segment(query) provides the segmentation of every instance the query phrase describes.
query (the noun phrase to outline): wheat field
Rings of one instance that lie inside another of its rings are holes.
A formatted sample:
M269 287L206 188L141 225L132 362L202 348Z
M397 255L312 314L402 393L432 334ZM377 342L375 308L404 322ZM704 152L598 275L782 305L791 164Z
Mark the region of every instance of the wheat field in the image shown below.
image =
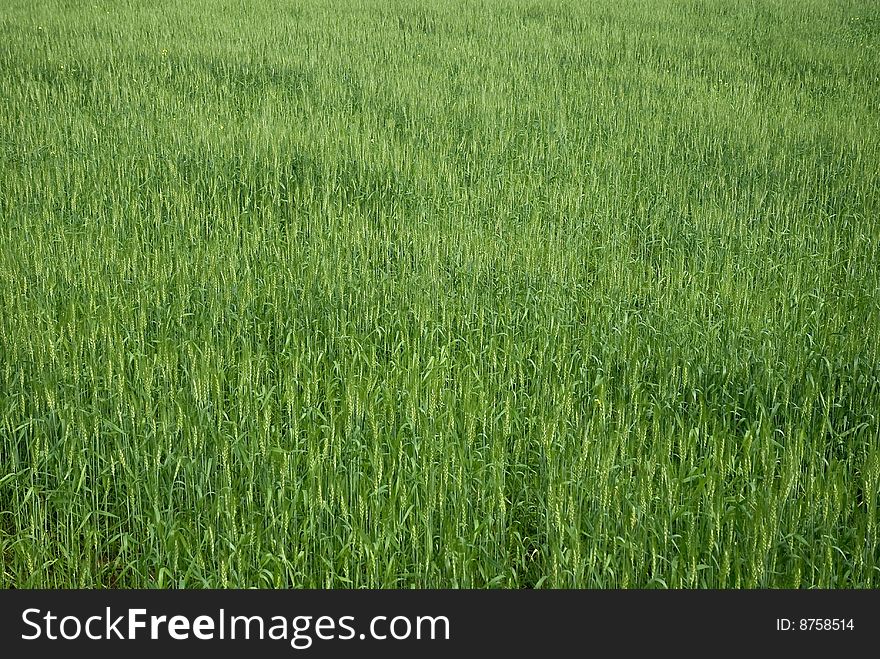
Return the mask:
M326 588L875 588L880 586L880 265L880 7L869 0L487 0L119 1L5 0L0 7L0 586L8 588Z

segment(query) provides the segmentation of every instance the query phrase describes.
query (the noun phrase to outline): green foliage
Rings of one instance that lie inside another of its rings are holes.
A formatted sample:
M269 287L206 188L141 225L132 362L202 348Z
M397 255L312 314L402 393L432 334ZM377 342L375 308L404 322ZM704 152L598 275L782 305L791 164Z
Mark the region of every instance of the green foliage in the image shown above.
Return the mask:
M880 480L880 85L876 5L860 0L518 2L513 0L234 2L8 1L0 9L0 585L7 587L879 587L878 494Z

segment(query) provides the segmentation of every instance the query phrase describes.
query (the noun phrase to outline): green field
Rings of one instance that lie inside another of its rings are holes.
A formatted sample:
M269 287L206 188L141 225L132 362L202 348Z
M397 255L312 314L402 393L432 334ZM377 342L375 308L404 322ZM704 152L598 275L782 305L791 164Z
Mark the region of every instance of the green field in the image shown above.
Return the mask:
M560 0L161 1L3 0L0 23L0 587L133 587L878 588L880 575L880 5L870 0Z

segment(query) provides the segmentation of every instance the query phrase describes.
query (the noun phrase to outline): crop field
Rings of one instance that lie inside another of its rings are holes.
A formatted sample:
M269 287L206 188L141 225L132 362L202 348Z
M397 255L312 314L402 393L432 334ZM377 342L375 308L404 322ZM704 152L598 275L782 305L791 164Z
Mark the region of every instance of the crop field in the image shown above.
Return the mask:
M0 5L0 587L660 588L878 588L880 580L880 5L870 0L453 0L3 1Z

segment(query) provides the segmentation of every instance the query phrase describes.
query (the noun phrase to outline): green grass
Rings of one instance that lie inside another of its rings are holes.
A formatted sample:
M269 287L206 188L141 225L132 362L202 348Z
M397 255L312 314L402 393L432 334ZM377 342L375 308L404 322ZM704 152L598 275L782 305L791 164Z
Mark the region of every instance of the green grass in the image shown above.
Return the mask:
M880 7L870 0L659 0L420 2L415 0L142 2L5 0L0 10L0 581L4 587L880 587L880 69Z

